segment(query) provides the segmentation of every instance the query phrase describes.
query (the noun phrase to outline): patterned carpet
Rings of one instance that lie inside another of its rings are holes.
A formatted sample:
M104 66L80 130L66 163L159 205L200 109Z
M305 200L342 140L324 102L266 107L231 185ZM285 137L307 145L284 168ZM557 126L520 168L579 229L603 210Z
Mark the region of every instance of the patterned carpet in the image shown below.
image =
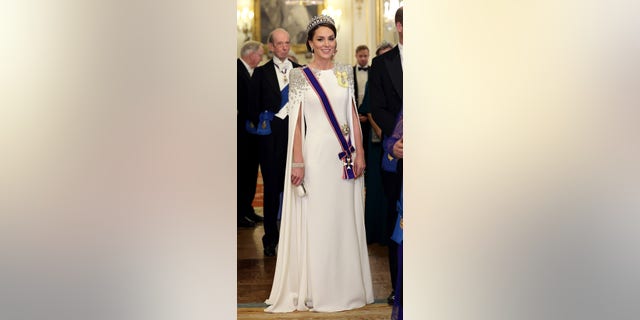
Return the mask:
M334 320L385 320L390 319L392 308L386 302L386 297L390 289L390 282L388 278L387 252L385 247L374 245L369 246L375 297L377 298L374 303L356 310L331 313L303 312L298 312L274 314L263 312L267 305L248 301L263 301L264 297L268 296L271 284L272 273L275 266L275 258L264 259L262 252L262 245L260 240L263 233L262 223L256 227L251 229L245 228L238 229L238 297L237 320L259 320L292 319L315 320L315 319ZM262 216L262 207L263 203L262 194L263 188L261 175L258 176L257 189L253 204L256 213Z
M264 313L264 306L257 307L255 306L239 307L237 319L240 320L259 320L290 319L313 320L319 319L348 320L375 320L390 319L391 311L391 307L385 303L373 303L375 304L368 305L360 309L340 312L330 313L302 312L296 312L281 314Z

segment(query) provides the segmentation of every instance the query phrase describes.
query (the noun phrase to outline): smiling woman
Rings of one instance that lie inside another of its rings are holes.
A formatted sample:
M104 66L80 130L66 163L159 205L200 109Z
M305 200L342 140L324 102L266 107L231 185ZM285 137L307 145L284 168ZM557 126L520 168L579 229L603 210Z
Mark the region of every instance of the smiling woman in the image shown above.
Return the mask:
M281 206L280 230L274 279L265 311L279 313L298 311L334 312L361 308L374 302L371 273L364 227L364 191L363 176L365 165L361 131L354 102L353 79L353 69L351 65L334 63L337 33L334 20L325 14L313 18L305 29L309 40L307 46L313 57L306 67L292 69L289 74L289 101L276 116L283 118L289 116L286 164ZM303 183L307 196L299 197L294 190Z
M291 46L295 53L303 53L307 50L305 49L306 33L306 27L313 16L319 15L323 8L323 4L315 4L322 1L313 1L313 4L305 4L305 1L297 1L293 2L285 0L254 0L254 8L260 8L256 10L254 25L254 39L259 39L262 43L267 43L267 39L270 32L278 27L283 28L289 32L291 37Z

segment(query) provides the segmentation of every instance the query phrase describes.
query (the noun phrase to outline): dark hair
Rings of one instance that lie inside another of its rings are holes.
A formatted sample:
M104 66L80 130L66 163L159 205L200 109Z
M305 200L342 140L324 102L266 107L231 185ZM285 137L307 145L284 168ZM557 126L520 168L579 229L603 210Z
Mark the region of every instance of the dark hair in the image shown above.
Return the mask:
M308 31L307 36L306 47L308 51L308 52L312 52L311 47L309 44L309 41L312 40L313 36L315 35L315 31L320 27L322 26L327 27L333 31L335 36L337 37L337 31L335 25L334 25L330 23L321 23L319 24L318 24Z
M395 20L394 18L396 25L399 21L400 24L403 24L403 7L399 7L395 14Z
M377 47L376 52L376 56L380 55L380 51L384 49L391 49L394 47L388 42L383 40L383 42Z
M356 53L360 51L365 50L369 51L369 48L365 45L360 45L358 46L357 46L355 51Z

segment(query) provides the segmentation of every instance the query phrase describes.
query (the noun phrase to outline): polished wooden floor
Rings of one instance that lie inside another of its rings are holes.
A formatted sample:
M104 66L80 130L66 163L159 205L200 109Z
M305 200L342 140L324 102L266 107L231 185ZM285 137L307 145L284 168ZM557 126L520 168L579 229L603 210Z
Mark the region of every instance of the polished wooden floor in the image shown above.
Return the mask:
M254 228L238 228L237 235L238 246L237 251L237 287L238 319L366 319L370 320L383 319L390 319L391 307L386 304L386 298L391 290L387 257L387 248L379 245L374 244L369 246L369 257L371 266L375 303L359 309L350 311L333 313L295 312L287 314L270 314L262 311L266 306L264 302L270 292L277 257L264 257L261 239L264 232L261 223Z

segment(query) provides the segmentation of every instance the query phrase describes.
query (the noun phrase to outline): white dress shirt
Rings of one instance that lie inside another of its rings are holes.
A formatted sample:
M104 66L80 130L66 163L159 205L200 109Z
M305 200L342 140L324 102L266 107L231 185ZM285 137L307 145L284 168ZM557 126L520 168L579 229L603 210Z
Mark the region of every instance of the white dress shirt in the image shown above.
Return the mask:
M360 107L363 101L365 88L368 78L368 70L359 70L357 69L361 67L359 66L360 65L356 66L356 83L358 90L358 107ZM365 67L368 68L368 66Z
M403 69L403 44L399 43L398 42L398 46L401 60L401 65Z
M291 62L286 58L283 62L277 57L273 57L274 66L278 79L280 90L282 90L289 82L289 73L293 66Z

